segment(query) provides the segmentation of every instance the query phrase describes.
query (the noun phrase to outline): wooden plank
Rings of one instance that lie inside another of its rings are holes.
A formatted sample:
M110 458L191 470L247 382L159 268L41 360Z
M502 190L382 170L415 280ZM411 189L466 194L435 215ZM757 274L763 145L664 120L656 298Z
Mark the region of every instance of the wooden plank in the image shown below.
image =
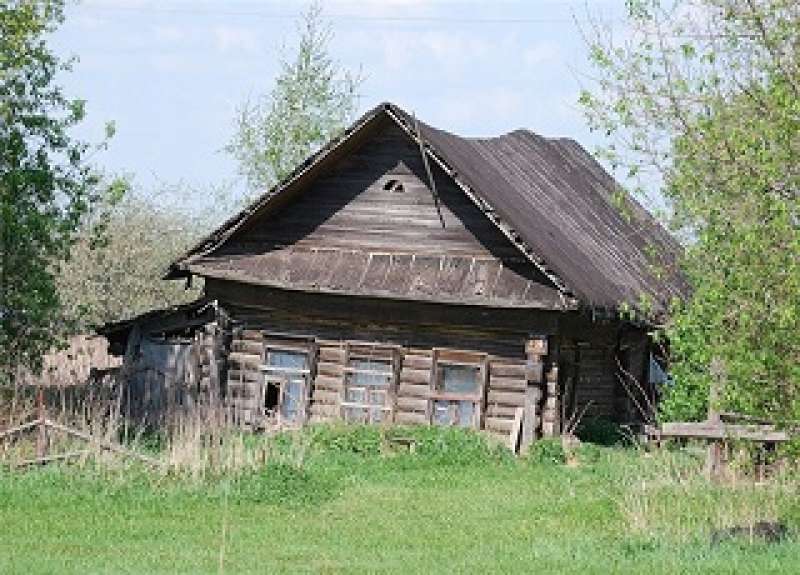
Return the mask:
M343 383L341 377L326 376L318 374L314 381L314 388L329 391L335 391L337 392L342 389Z
M340 348L324 347L319 347L319 356L320 362L328 362L340 364L343 362L345 355L344 349Z
M506 405L489 404L486 409L486 417L494 417L507 418L512 419L515 415L518 407Z
M333 377L341 378L343 371L343 366L339 363L328 361L318 361L317 364L317 374L326 376Z
M402 425L415 424L428 424L427 416L423 413L402 411L397 411L395 414L395 422Z
M488 393L487 400L488 405L496 404L513 406L518 407L524 407L525 399L525 394L523 393L501 392L490 389Z
M488 430L507 434L510 433L514 425L514 419L490 417L486 417L485 422L485 428Z
M336 419L339 415L339 406L334 404L312 403L310 409L310 411L312 418L316 417L323 420Z
M514 453L518 452L518 448L521 447L521 438L525 408L518 408L517 409L510 432L509 441L509 447Z
M424 398L414 397L398 397L396 400L397 409L404 411L414 411L425 412L428 402L428 400Z
M527 381L524 379L517 379L506 377L497 377L493 376L490 378L489 387L491 389L503 390L524 391L527 389Z
M426 385L406 384L401 381L401 382L398 388L398 401L400 397L418 397L427 398L430 393L430 388Z
M336 391L330 391L323 389L315 389L313 393L313 399L314 403L318 403L334 405L339 405L340 394Z
M768 442L785 442L790 440L790 436L787 432L778 430L774 426L762 425L713 424L706 422L670 422L662 424L660 428L647 427L650 433L663 437L697 438L711 440L738 439Z
M401 384L421 384L428 385L430 381L431 375L430 369L411 369L404 366L400 374L400 380Z
M264 349L263 343L259 341L246 340L242 339L234 339L231 343L231 351L261 356Z
M498 377L508 377L518 379L526 379L526 367L524 363L512 364L505 364L492 361L490 364L490 371L491 379Z
M228 383L237 383L241 381L250 382L263 382L264 376L262 372L254 370L250 370L228 369Z
M432 359L430 356L410 355L405 355L402 359L402 367L417 370L423 370L428 371L431 367Z

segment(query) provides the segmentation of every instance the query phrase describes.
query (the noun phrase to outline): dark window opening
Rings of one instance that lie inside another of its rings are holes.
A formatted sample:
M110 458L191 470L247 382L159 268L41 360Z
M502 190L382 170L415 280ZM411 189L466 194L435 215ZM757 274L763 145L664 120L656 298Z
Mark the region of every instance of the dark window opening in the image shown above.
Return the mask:
M385 191L389 191L397 193L401 193L404 191L403 184L399 180L395 179L390 179L384 184L383 188Z

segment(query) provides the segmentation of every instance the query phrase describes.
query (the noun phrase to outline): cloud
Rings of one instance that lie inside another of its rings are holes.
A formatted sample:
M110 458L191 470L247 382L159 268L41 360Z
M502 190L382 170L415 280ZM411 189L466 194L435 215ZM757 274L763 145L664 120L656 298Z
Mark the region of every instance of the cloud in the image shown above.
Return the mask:
M216 49L220 52L226 53L231 52L255 52L258 48L258 38L254 31L248 28L238 26L218 25L213 28L212 32Z

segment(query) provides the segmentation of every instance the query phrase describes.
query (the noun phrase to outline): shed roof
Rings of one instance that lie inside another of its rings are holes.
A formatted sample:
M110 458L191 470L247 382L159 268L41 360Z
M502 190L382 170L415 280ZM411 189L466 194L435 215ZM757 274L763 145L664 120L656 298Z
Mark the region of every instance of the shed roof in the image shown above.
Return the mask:
M185 273L200 257L211 255L240 227L305 178L313 178L325 164L337 161L338 151L378 119L387 116L405 130L410 139L421 144L429 158L451 176L459 186L564 295L585 306L615 308L623 304L637 305L644 296L652 301L656 312L665 311L668 300L687 294L687 286L676 265L682 248L640 204L623 192L611 176L574 140L563 138L546 138L523 129L493 138L468 138L455 135L420 122L397 106L385 102L365 114L338 138L313 155L284 180L226 223L172 265L169 278Z

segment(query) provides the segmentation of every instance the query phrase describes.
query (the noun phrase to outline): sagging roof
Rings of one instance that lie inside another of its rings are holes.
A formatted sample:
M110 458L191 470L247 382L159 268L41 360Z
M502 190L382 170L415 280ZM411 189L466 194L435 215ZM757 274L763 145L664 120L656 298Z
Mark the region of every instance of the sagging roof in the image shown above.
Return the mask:
M545 138L523 129L493 138L464 138L421 123L394 104L384 103L365 114L338 138L313 155L282 182L227 222L174 264L168 277L179 277L182 273L215 274L212 266L199 269L191 264L214 253L238 229L305 180L317 177L331 164L341 158L347 144L379 119L389 118L404 130L409 138L424 149L432 164L443 170L562 295L562 301L590 307L617 308L624 304L635 306L645 297L654 303L654 312L663 311L671 298L686 295L687 287L675 264L682 248L643 207L623 193L610 175L575 140ZM286 285L286 281L272 281L268 277L258 281L279 287L314 289L319 286ZM247 282L247 274L228 278ZM618 207L621 196L625 213ZM495 305L490 301L482 301L483 305Z

